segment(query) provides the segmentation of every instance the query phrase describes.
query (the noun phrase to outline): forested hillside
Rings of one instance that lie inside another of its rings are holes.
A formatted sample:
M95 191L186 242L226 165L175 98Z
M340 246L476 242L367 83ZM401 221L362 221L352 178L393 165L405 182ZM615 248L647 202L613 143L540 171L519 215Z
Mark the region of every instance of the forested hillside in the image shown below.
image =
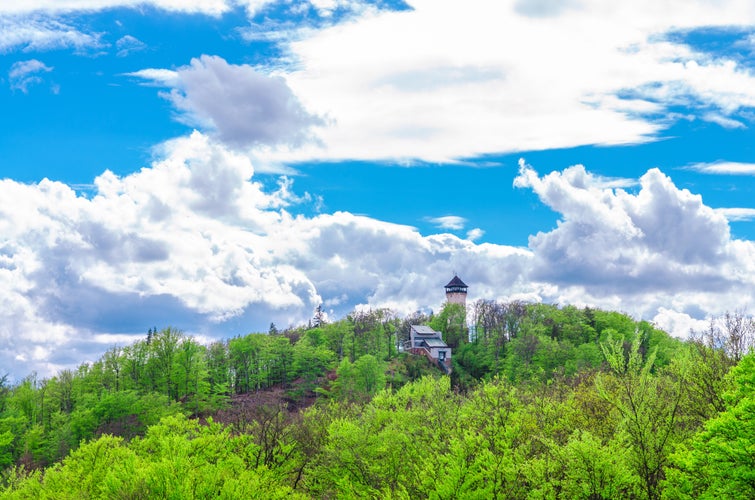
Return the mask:
M685 342L620 313L567 306L479 301L467 308L450 303L437 315L400 318L385 309L359 312L327 324L319 314L309 326L247 335L205 345L173 328L150 329L144 339L128 346L111 348L101 359L41 380L33 374L16 384L0 384L0 498L524 498L751 498L755 496L755 361L752 317L731 313ZM426 324L440 331L453 350L453 373L449 378L425 359L402 352L410 324Z

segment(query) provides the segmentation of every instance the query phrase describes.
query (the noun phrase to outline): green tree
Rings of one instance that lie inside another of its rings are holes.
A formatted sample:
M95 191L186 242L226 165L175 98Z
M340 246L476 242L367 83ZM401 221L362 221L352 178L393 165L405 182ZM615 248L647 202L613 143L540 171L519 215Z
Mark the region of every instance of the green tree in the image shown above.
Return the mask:
M225 342L216 341L210 344L207 349L207 366L209 389L213 407L218 408L222 407L226 402L231 393L231 368L228 350Z
M653 373L655 350L643 359L640 349L643 339L641 335L636 335L629 349L625 349L623 339L610 338L601 346L612 374L599 377L596 381L599 394L619 411L622 418L619 429L630 447L633 466L642 483L645 495L649 499L660 498L660 483L663 479L670 451L674 442L680 406L683 397L684 377L659 376Z
M190 337L185 337L180 340L174 366L174 371L177 399L185 402L186 407L192 410L196 416L210 407L210 384L208 380L209 376L207 366L206 348Z
M332 385L332 392L337 398L352 401L366 401L373 395L385 387L385 364L373 356L368 354L363 356L352 363L345 357L337 368L337 378Z
M629 498L636 496L636 481L628 464L627 450L618 441L612 441L605 445L598 439L587 431L576 430L565 445L556 450L559 459L563 465L565 476L561 484L562 497L567 498L593 500L598 499Z
M442 456L448 437L449 429L453 428L459 409L458 399L450 389L449 378L443 377L439 379L425 378L405 385L395 393L387 390L378 392L371 401L360 407L338 405L329 407L335 414L328 425L326 438L318 461L311 466L307 480L312 496L318 498L425 498L429 496L440 473L439 461Z
M181 331L168 327L156 333L153 333L150 344L151 352L151 356L149 362L152 366L153 387L159 392L161 392L176 400L179 392L175 382L174 364L177 356L180 342L184 339L184 335Z
M314 390L316 380L324 375L326 371L330 369L335 359L335 353L323 346L314 346L310 336L303 336L296 344L293 349L293 371L299 377L303 378L306 384L305 390Z
M466 307L461 304L448 302L444 304L442 309L438 315L434 316L429 326L435 330L441 332L444 340L449 346L454 349L467 342L468 330L466 323Z
M724 394L725 410L707 422L687 447L679 450L672 458L677 468L670 470L666 485L666 498L746 499L755 498L755 354L751 353L743 357L729 375L732 385L731 389Z
M454 421L456 426L448 442L448 452L437 458L439 465L436 484L432 486L438 498L464 498L481 499L508 498L524 498L532 488L526 473L527 468L529 437L537 430L533 414L526 411L518 397L517 390L503 380L496 379L480 386L464 403Z
M287 386L294 377L293 365L294 351L289 338L285 336L267 336L261 355L263 364L267 366L267 385L270 386L280 383Z
M257 447L248 435L231 435L230 430L209 420L205 426L181 416L166 417L158 424L151 427L144 438L125 442L122 438L106 435L84 444L62 462L46 470L44 474L34 473L26 477L17 473L12 475L9 487L0 492L4 498L40 498L44 499L71 498L216 498L225 499L248 498L294 499L305 498L285 483L286 478L265 466L255 466L250 459Z

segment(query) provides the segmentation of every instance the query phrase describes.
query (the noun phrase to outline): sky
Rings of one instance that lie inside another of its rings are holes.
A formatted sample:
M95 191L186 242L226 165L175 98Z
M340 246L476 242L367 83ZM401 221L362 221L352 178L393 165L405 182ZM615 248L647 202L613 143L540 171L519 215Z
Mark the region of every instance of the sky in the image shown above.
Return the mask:
M727 311L753 311L755 298L755 4L749 0L641 0L611 3L597 0L55 0L0 1L0 372L17 381L35 371L42 378L96 359L106 350L144 337L149 328L172 326L205 341L305 324L320 303L332 320L359 308L389 307L399 314L440 309L444 300L443 286L457 273L469 286L468 300L520 300L616 310L650 322L681 338Z

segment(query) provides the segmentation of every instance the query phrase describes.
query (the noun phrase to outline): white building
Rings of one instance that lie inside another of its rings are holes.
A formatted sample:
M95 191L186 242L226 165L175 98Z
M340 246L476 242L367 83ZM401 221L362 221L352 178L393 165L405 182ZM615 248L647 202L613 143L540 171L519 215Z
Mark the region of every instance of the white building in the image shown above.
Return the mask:
M441 332L438 332L427 326L421 325L411 325L410 330L410 353L417 355L424 355L433 363L441 367L445 372L450 374L451 370L451 348L443 341Z

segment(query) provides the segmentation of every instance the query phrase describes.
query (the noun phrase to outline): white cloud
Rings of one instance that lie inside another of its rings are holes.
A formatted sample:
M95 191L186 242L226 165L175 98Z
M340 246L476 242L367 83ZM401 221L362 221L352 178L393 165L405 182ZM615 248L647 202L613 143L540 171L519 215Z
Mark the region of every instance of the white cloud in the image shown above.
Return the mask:
M416 0L408 2L413 10L398 12L369 12L354 20L321 30L309 30L289 45L295 68L283 76L308 110L330 119L318 132L321 142L300 149L271 151L268 158L281 162L318 158L411 159L450 161L487 153L545 149L590 144L625 144L651 140L674 121L668 107L685 104L700 118L728 127L741 126L746 120L737 113L755 106L755 83L751 70L725 58L717 59L663 39L665 32L707 26L728 26L755 23L755 13L743 1L731 0L715 6L705 1L669 1L659 5L653 0L607 5L597 0L574 2L507 2L479 0L465 4L463 9L450 0Z
M277 0L240 0L235 2L245 7L250 18L253 17L260 12L269 5L274 4Z
M68 24L52 19L2 16L2 7L0 7L0 52L6 52L20 48L25 51L40 50L53 50L65 48L71 48L78 52L84 52L91 49L96 49L102 47L101 35L96 33L86 33ZM23 5L25 2L9 2L18 5Z
M177 72L173 70L153 68L148 68L126 74L125 75L145 80L147 85L172 87L180 85L180 78Z
M557 228L531 237L528 249L472 241L483 232L472 228L465 239L449 234L422 236L416 229L342 212L306 217L288 212L298 203L312 203L306 194L297 194L289 179L282 178L276 188L267 191L255 179L255 169L247 157L199 133L164 144L152 166L121 178L107 171L95 180L95 187L87 197L79 196L70 186L46 180L34 185L0 180L0 365L19 377L36 369L42 376L100 355L109 342L127 342L154 326L175 326L206 338L226 337L255 330L266 331L271 321L282 327L307 321L317 304L325 304L336 318L360 305L392 307L401 314L442 305L444 284L456 270L470 286L470 299L516 299L588 305L625 311L677 330L709 315L745 307L755 300L755 244L731 238L726 219L694 194L677 188L660 170L647 171L635 195L607 186L579 165L542 176L523 163L516 184L532 191L562 216Z
M32 186L8 180L0 181L0 304L1 365L20 376L34 369L43 374L98 356L105 340L120 341L154 326L188 325L191 333L228 336L248 331L251 325L268 325L271 320L282 326L307 320L316 304L327 303L344 313L356 304L396 302L400 310L441 301L442 291L431 280L464 267L464 261L481 251L471 243L449 236L424 238L414 229L341 212L309 218L289 215L285 206L308 201L307 195L296 195L289 179L281 178L278 188L269 193L253 180L254 170L248 159L219 145L199 133L164 144L154 165L122 178L107 171L96 179L94 190L88 197L78 196L70 186L46 180ZM509 250L492 255L487 264L514 282L518 267L503 262L515 255L526 261L526 250Z
M534 17L550 17L558 15L569 9L579 7L580 3L579 0L517 0L514 4L514 10L522 15Z
M84 11L88 12L116 8L138 8L146 6L150 6L168 11L187 13L198 13L215 16L222 15L238 5L245 8L250 19L259 14L272 4L279 3L279 0L25 0L21 2L13 2L9 1L0 3L0 14L25 14L39 12L47 12L54 13ZM337 10L357 13L375 9L371 2L362 0L310 0L297 2L284 2L285 6L292 10L313 9L320 16L326 18L331 16Z
M428 218L429 223L430 222L440 229L459 230L463 229L467 221L465 218L458 216L448 215L444 216L432 218Z
M66 366L97 357L107 339L116 342L129 339L152 326L188 325L190 333L225 337L269 325L270 320L281 326L307 321L317 303L337 307L339 316L359 304L393 305L402 313L442 303L442 281L456 268L481 283L488 273L515 285L530 254L527 250L493 246L478 246L450 235L423 237L415 229L341 212L309 218L289 215L284 206L308 200L306 195L295 195L289 179L282 178L277 189L268 193L253 178L254 170L248 159L211 141L198 133L165 144L153 166L121 178L107 171L95 180L95 188L87 198L65 185L47 180L27 186L10 180L0 181L0 303L1 365L20 377L33 369L44 375Z
M723 115L719 113L706 113L701 116L703 120L718 124L719 125L724 128L731 129L742 129L747 127L743 122Z
M28 88L32 85L41 83L44 80L38 75L50 72L54 69L47 66L39 60L31 59L32 60L20 61L13 64L10 69L8 75L11 89L16 89L28 94Z
M755 220L755 208L720 208L715 210L720 213L730 221L750 221Z
M0 3L0 14L24 14L42 11L56 13L62 12L103 10L120 7L129 7L134 8L147 5L170 11L194 13L202 13L212 15L219 15L227 11L234 2L223 0L25 0L20 2L10 1Z
M147 45L143 42L136 38L130 35L125 35L116 41L117 57L125 57L135 52L138 52L146 49Z
M709 320L694 319L687 314L660 307L657 314L652 320L657 327L679 338L686 338L691 331L700 332L705 331L709 324Z
M703 173L716 174L741 175L755 175L755 164L751 163L728 162L720 161L722 162L706 163L701 163L690 166L689 168Z
M751 69L731 59L698 52L663 35L669 32L755 23L755 13L743 0L727 0L714 6L706 0L639 1L607 6L602 0L556 1L475 0L460 7L452 0L410 0L408 10L390 12L359 0L321 0L279 5L296 21L279 21L266 16L262 24L255 24L275 0L32 0L3 4L0 13L57 12L151 5L166 10L219 15L237 6L245 7L252 28L239 28L245 38L273 40L281 45L283 57L265 69L231 65L219 58L203 57L178 71L151 69L133 74L175 89L168 96L188 124L217 131L218 137L235 146L257 146L256 158L276 166L314 159L389 159L409 164L413 161L446 162L492 153L604 144L627 144L653 140L678 118L671 106L688 106L686 115L730 128L747 126L747 110L755 107L755 83ZM89 47L100 45L99 34L88 34L48 21L26 33L20 28L0 30L0 49L35 44ZM275 100L274 111L254 97L258 91ZM322 22L314 25L304 12L315 12ZM116 48L121 55L139 47ZM241 120L250 113L261 120ZM169 74L179 74L179 81L168 79ZM280 113L285 100L291 106Z
M309 128L322 123L321 119L307 112L302 106L281 77L264 75L248 65L230 65L221 57L205 55L191 61L191 65L177 69L175 73L162 70L147 69L130 75L152 79L160 83L171 83L174 88L166 96L182 113L182 119L189 124L214 131L221 140L237 147L257 145L267 147L281 144L296 146L309 139Z
M651 317L662 307L700 319L706 315L747 306L755 299L750 291L755 289L755 244L750 241L732 240L726 217L718 211L704 205L700 196L676 187L671 179L654 168L641 177L639 193L595 188L592 176L579 165L541 177L523 162L514 185L532 189L544 203L562 215L556 229L530 237L529 246L535 257L531 279L558 286L556 293L562 303L593 303L629 312L642 317Z
M485 233L485 231L479 228L474 228L468 231L467 232L467 239L470 241L476 241L480 239Z
M393 13L358 0L314 0L293 5L285 2L279 6L288 12L302 9L339 20L313 26L301 12L296 23L264 26L265 36L281 42L283 58L265 71L230 65L219 59L201 58L179 71L181 79L169 96L186 121L200 127L215 127L219 137L232 145L257 145L257 158L275 164L316 159L381 159L447 162L488 153L533 150L591 144L624 144L653 140L674 121L670 106L687 106L691 116L730 127L743 127L750 121L745 111L755 106L753 71L730 58L697 52L664 34L704 27L725 27L755 24L755 13L744 0L725 0L714 5L706 0L641 0L608 6L602 0L556 1L476 0L461 7L452 0L409 0L409 9ZM276 2L263 0L31 0L3 3L0 10L11 29L0 29L0 48L58 46L90 47L100 45L99 34L88 34L52 21L32 21L19 16L148 5L172 11L220 15L237 6L245 7L252 22ZM285 113L274 112L252 97L257 92L292 103ZM236 90L237 112L227 99L208 99ZM316 135L319 141L302 141L301 130ZM253 112L262 119L244 122L239 116ZM272 126L259 128L259 123L271 121ZM22 29L20 18L31 27Z

